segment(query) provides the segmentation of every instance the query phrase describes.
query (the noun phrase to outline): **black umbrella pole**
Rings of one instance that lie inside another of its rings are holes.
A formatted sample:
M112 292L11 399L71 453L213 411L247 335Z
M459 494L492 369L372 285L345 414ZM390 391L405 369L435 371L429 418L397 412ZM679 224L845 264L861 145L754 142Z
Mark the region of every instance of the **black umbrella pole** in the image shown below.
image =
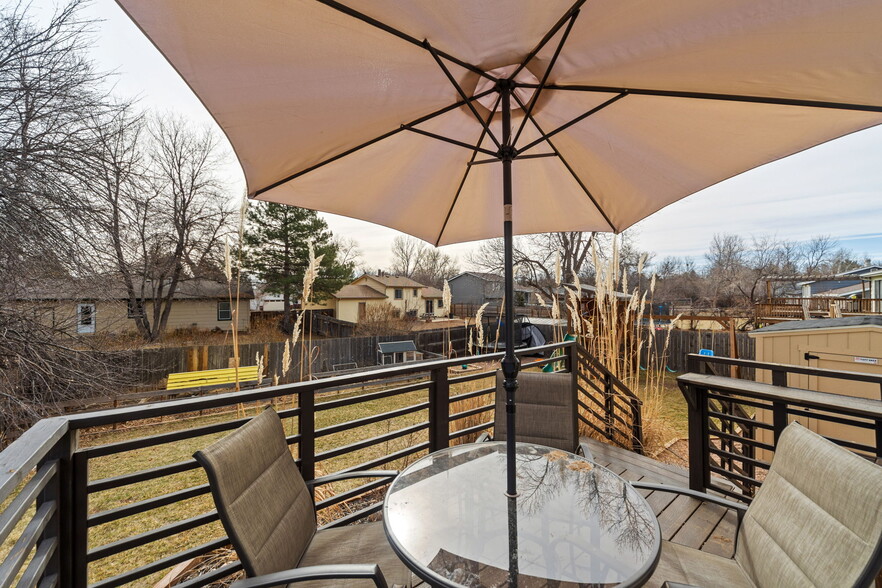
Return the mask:
M504 298L505 330L504 334L505 354L501 364L504 380L503 385L506 395L506 415L507 495L514 498L517 494L516 483L516 453L515 394L518 386L517 379L520 364L515 354L515 336L513 254L512 197L512 161L514 153L511 143L511 118L510 95L512 88L509 80L500 80L500 90L502 97L502 126L503 144L500 154L502 160L503 178L504 222L504 283L505 289Z

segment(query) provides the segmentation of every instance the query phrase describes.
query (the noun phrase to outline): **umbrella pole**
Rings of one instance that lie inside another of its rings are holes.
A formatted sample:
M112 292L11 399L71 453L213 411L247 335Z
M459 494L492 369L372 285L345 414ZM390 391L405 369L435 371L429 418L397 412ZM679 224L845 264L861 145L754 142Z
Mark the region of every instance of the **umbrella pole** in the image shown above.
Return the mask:
M503 173L504 237L504 273L505 353L501 365L504 379L503 386L506 396L506 432L507 477L506 494L511 498L517 497L515 458L516 451L515 408L515 393L518 386L517 379L519 363L514 351L515 346L514 301L512 202L512 160L514 156L514 150L511 144L511 101L512 84L510 80L499 80L498 84L501 96L502 112L502 147L500 151Z

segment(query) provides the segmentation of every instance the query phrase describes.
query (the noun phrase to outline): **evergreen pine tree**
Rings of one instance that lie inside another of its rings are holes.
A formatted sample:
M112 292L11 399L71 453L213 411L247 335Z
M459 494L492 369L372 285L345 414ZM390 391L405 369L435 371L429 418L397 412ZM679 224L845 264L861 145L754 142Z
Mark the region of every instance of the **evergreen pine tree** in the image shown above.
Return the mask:
M314 299L318 301L325 300L351 279L354 268L351 264L340 264L337 259L338 250L326 222L313 210L273 203L256 202L249 206L245 232L243 238L243 265L248 272L265 285L265 291L282 295L284 312L281 325L284 332L290 332L293 326L292 306L300 298L304 275L308 262L308 242L312 240L316 256L324 255L318 278L314 284Z

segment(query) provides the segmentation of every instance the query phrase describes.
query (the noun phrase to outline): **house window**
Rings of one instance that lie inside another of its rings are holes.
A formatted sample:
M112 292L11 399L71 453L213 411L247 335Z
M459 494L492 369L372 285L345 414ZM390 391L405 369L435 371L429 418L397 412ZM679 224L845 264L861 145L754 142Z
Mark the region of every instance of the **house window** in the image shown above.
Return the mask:
M443 297L442 299L438 299L436 303L438 309L443 308Z
M217 321L231 321L232 317L231 306L229 301L218 301L217 308Z
M394 293L394 297L397 301L403 298L403 289L395 289Z
M418 289L414 288L413 291L413 296L416 297L418 296Z
M77 334L91 334L95 333L96 320L95 319L95 304L77 304Z
M142 300L135 300L129 299L127 302L127 318L138 318L144 316L144 306Z
M434 312L433 300L432 299L429 299L425 300L425 310L426 314L433 314Z

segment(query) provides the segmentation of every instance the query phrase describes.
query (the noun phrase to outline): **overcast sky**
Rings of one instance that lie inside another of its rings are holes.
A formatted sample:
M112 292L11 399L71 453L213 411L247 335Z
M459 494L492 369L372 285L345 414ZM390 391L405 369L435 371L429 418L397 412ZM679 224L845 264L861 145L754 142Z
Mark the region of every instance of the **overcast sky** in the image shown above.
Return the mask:
M798 241L820 234L828 234L859 254L882 259L882 160L882 128L876 127L826 144L746 173L704 190L668 207L636 225L640 247L656 253L658 260L668 255L701 257L714 233L731 232L746 235L774 234L781 238ZM94 0L86 15L103 21L97 26L92 54L99 69L116 71L114 91L125 98L138 97L143 107L178 112L200 123L213 124L211 118L180 78L112 0ZM376 225L325 214L333 232L357 239L361 245L365 265L372 268L383 267L389 263L389 245L397 232ZM244 191L244 180L236 160L231 156L226 174L233 194ZM466 254L476 244L463 244L443 248L463 261ZM56 4L53 0L36 0L35 6L46 11Z

